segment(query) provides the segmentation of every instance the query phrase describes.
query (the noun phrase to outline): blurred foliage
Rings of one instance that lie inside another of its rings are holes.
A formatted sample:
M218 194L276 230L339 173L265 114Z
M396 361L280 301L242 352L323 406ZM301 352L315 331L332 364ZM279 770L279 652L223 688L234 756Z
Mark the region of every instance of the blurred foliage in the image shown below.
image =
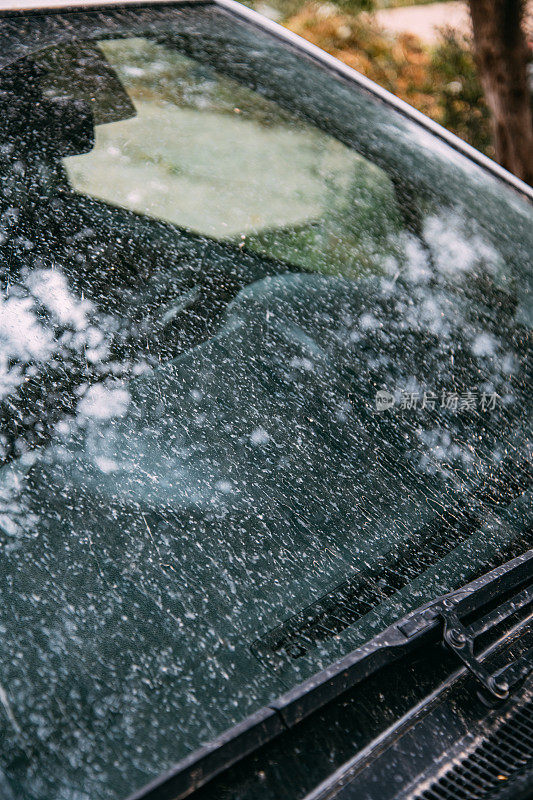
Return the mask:
M451 29L441 31L441 40L436 47L430 48L412 34L393 34L380 27L369 13L347 14L331 3L306 5L286 20L285 24L289 29L322 48L409 103L486 154L492 155L489 116L478 78L469 40Z
M441 43L433 50L429 77L438 89L437 97L440 114L437 121L486 154L493 155L491 140L490 117L478 76L469 38L451 29L441 30Z

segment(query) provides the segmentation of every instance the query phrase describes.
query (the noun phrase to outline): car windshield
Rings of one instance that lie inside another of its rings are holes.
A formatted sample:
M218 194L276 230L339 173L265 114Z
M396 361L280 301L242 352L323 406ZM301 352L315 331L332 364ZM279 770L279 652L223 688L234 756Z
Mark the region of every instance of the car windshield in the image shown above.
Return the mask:
M4 17L0 77L0 692L0 789L26 800L89 800L122 798L286 689L343 655L431 596L453 589L527 547L530 480L532 207L520 194L372 95L270 35L212 6Z

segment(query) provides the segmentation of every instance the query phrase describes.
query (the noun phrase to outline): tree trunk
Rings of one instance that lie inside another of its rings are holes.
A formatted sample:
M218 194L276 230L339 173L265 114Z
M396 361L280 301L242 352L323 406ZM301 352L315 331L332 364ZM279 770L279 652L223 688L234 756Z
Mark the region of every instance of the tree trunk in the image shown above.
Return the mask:
M492 115L493 137L496 159L503 166L523 180L533 185L533 117L527 79L527 66L528 52L526 38L522 27L525 5L524 0L469 0L474 36L474 51L486 100Z

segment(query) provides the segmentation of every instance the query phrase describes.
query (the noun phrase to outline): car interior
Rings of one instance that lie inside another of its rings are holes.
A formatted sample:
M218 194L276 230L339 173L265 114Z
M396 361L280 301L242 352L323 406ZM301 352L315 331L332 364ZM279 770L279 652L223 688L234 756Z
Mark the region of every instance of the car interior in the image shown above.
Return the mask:
M112 67L113 54L124 45L119 39L49 48L2 71L1 116L5 142L2 161L7 224L17 225L17 237L3 236L8 285L25 278L30 261L36 269L60 268L72 292L93 304L103 320L110 349L105 363L90 364L84 349L71 348L67 362L58 357L45 364L32 364L18 392L2 404L3 461L15 459L23 441L31 447L46 442L58 421L77 407L79 387L117 375L117 363L130 365L147 362L152 366L169 363L216 334L232 330L233 301L245 287L256 286L260 296L270 290L269 276L284 276L288 297L295 286L292 274L301 276L291 311L283 323L285 334L296 329L303 305L303 276L313 294L318 272L326 272L325 281L333 298L341 286L347 297L354 291L358 304L380 307L379 326L396 324L397 304L376 292L374 276L384 272L370 245L366 257L371 267L359 274L348 271L347 276L355 279L348 292L339 275L347 266L330 264L326 268L291 257L295 252L307 252L299 225L230 237L211 236L132 209L91 195L75 185L71 165L97 151L97 132L128 123L138 115L136 94L123 88L127 71L135 77L139 67ZM442 369L442 355L430 331L406 332L396 325L395 336L383 345L383 335L375 336L371 319L365 331L366 362L387 368L400 357L400 372L429 376ZM355 369L350 348L334 360L346 402L375 437L384 423L372 413L367 371ZM173 56L169 41L161 37L125 40L126 56L149 47L154 48L151 59ZM200 92L212 92L213 75L192 62L193 88ZM377 173L373 184L365 188L363 173L355 172L365 191L376 192L392 218L401 204L379 196L383 180ZM469 301L462 283L457 292L448 283L444 297L453 314ZM347 217L346 227L356 226L361 201L346 189L346 197L356 211ZM403 451L404 430L387 427L387 438ZM268 133L272 112L267 101L259 101L259 113ZM515 306L510 296L502 292L501 308L511 321ZM475 375L476 365L458 351L464 376ZM328 326L321 333L309 331L311 345L334 333ZM285 230L297 230L296 246L284 246ZM473 422L454 421L466 439ZM340 306L337 299L323 313L334 319ZM265 333L259 329L256 345L259 358ZM355 166L342 154L336 154L343 168ZM272 314L280 308L275 291L271 296ZM317 240L312 237L310 251L317 251ZM142 87L150 100L153 89ZM311 216L310 232L317 225ZM341 250L351 249L341 240ZM494 324L487 314L486 326ZM334 268L338 275L326 275ZM326 357L333 357L330 345Z
M324 263L315 264L308 254L321 250L321 242L314 237L315 221L303 227L297 224L249 233L242 242L237 235L220 239L100 199L75 188L68 168L69 160L91 153L95 146L95 130L136 117L136 108L104 53L101 45L87 44L51 49L2 71L1 113L4 137L3 180L9 191L4 194L4 220L18 226L18 238L4 236L3 248L10 281L31 262L51 266L50 257L64 271L73 290L100 305L103 313L119 312L126 323L115 336L111 351L122 358L149 352L163 361L173 358L213 333L228 302L248 283L279 272L347 271L347 277L357 277L362 292L365 272L359 274L336 259L336 252L327 250ZM356 171L356 181L364 186L354 198L346 189L344 202L360 208L364 191L375 193L392 219L405 205L390 184L385 192L377 168L371 184L365 188L366 174ZM383 267L372 251L384 245L377 234L364 253L357 251L359 271L366 258L366 275L383 274ZM343 253L350 251L346 230L358 227L357 214L351 213L341 230L327 229L324 235L337 240ZM515 305L511 297L501 292L501 306L512 316ZM39 389L31 378L24 388L27 397ZM363 214L363 222L372 234L372 220ZM382 234L383 216L376 223ZM143 294L138 294L140 280Z
M30 251L33 263L51 266L51 259L63 269L73 290L99 305L103 314L119 313L124 325L116 334L111 353L116 358L138 358L148 351L160 361L169 360L212 334L225 307L243 286L262 277L291 269L291 265L243 252L237 244L223 243L72 191L63 164L63 158L88 152L93 148L95 119L90 102L80 98L79 86L76 97L45 97L41 84L48 75L39 61L29 60L22 72L20 62L15 65L12 76L5 69L2 75L2 126L8 157L2 160L3 183L10 188L6 214L16 198L18 239L8 238L4 261L8 266L7 282L14 283L27 264ZM46 404L33 432L25 431L25 436L38 442L46 436L44 419L52 420L67 410L74 382L87 380L87 364L81 364L61 377L67 383L61 391L57 370L46 378L40 374L25 384L21 404ZM113 94L113 108L97 118L99 125L127 118L135 113L130 100L103 56L95 49L85 47L77 54L84 67L90 56L91 73L98 70L101 95ZM11 406L3 417L2 430L8 431L14 413ZM14 440L21 435L20 429L10 431ZM18 90L21 80L26 88L22 96ZM88 96L92 86L82 86Z

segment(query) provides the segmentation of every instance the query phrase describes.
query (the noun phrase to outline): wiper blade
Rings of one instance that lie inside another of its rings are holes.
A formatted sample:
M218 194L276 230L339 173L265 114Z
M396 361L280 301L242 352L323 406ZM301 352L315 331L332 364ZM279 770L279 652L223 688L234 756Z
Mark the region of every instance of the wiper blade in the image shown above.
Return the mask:
M179 800L188 796L205 783L322 707L390 663L418 649L442 640L455 652L465 667L494 698L503 699L533 670L533 653L529 651L518 660L493 673L486 669L481 659L474 655L475 640L533 603L533 549L481 577L462 588L434 599L406 615L367 643L283 695L180 762L168 773L132 796L129 800ZM465 620L488 608L482 617L467 624Z

